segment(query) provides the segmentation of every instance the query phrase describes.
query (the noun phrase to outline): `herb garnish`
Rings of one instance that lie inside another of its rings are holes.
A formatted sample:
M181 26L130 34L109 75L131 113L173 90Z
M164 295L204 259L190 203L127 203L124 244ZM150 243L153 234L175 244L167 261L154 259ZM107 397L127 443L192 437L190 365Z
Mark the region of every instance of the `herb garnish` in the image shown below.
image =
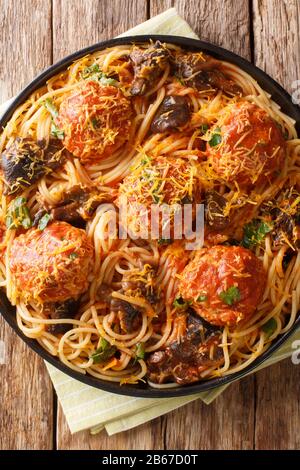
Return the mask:
M266 334L267 337L270 337L275 331L277 327L277 323L275 319L274 318L270 318L266 323L261 326L262 331Z
M19 196L12 201L9 206L7 211L6 218L6 226L8 230L15 229L22 227L25 229L29 229L32 225L32 222L29 210L27 206L27 199L23 197Z
M87 79L99 82L104 86L116 86L118 82L114 79L110 77L106 74L102 72L98 64L94 64L90 66L85 68L81 75L82 79Z
M51 115L53 119L58 117L58 111L52 100L53 99L48 98L44 101L44 105L45 107Z
M135 362L136 362L141 359L144 359L145 357L145 344L141 342L140 342L136 344L135 349Z
M38 229L42 231L43 230L45 229L47 225L51 218L51 215L49 213L45 213L41 218L39 221L38 225Z
M196 302L203 302L207 300L207 295L203 294L200 294L196 300L198 301Z
M226 291L222 291L219 295L220 299L225 303L230 306L237 302L241 299L241 296L239 288L235 286L230 286Z
M64 132L61 130L59 128L55 123L54 121L58 116L58 110L51 99L47 98L44 102L45 107L51 115L52 122L51 125L50 131L51 135L55 137L61 141L64 137Z
M50 131L51 135L55 137L60 140L63 140L64 138L64 132L55 125L54 122L52 122Z
M244 233L243 238L241 244L246 248L250 248L262 242L267 234L272 230L272 227L264 221L254 220L244 226Z
M178 309L180 310L184 310L188 308L188 306L192 304L192 301L186 301L180 296L181 297L177 297L173 302L173 306Z
M109 343L108 341L103 338L101 338L100 343L100 345L93 354L91 354L90 358L92 358L94 364L103 363L109 359L114 355L117 350L117 348Z
M207 131L209 127L208 124L205 123L201 125L200 128L200 132L203 134L205 134Z
M209 145L212 147L214 147L218 145L222 142L222 138L221 133L220 135L221 129L218 127L217 127L212 135L210 140L209 141Z

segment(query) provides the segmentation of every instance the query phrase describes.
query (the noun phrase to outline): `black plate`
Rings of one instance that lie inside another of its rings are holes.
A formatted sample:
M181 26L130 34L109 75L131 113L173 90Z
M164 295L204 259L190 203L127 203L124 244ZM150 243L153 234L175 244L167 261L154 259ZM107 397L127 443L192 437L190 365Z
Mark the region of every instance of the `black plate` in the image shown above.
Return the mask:
M272 95L272 99L280 105L282 111L289 115L295 120L298 134L300 134L300 108L293 104L290 96L281 86L265 73L241 57L227 50L212 44L198 40L173 36L155 35L146 35L144 36L134 36L108 40L83 49L65 58L47 69L36 78L18 95L0 120L0 127L5 126L11 117L15 109L29 97L31 93L43 85L51 77L69 66L74 60L99 50L116 45L144 42L150 39L176 44L190 50L201 50L221 60L225 60L238 66L253 77L265 91ZM88 385L110 392L125 395L151 398L158 397L163 398L190 395L226 384L244 376L261 364L275 352L300 325L300 316L296 321L292 328L286 333L275 340L267 351L258 357L255 361L242 371L223 377L213 379L182 387L160 390L151 388L145 384L141 383L137 385L125 385L121 386L117 383L109 382L75 372L66 366L57 358L52 356L35 340L26 337L19 329L16 321L15 308L11 306L4 292L0 291L0 312L4 318L22 339L29 346L44 359L68 375Z

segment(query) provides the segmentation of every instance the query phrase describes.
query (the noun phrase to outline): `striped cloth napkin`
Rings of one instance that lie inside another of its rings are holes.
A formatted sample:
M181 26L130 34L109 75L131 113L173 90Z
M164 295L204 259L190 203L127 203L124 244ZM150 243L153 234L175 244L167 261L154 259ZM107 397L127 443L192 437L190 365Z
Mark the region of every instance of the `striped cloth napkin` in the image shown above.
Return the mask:
M104 429L111 435L128 430L160 416L199 398L207 404L211 403L215 398L223 392L228 385L222 386L213 390L186 397L163 399L150 399L121 396L102 391L86 385L71 378L46 362L49 373L72 434L85 429L90 429L93 435ZM182 36L193 38L198 38L190 27L177 13L176 9L172 8L122 34L121 36L152 33ZM271 365L292 355L293 351L293 342L300 339L300 329L286 342L282 348L260 366L257 370ZM0 107L0 114L5 110L9 102Z

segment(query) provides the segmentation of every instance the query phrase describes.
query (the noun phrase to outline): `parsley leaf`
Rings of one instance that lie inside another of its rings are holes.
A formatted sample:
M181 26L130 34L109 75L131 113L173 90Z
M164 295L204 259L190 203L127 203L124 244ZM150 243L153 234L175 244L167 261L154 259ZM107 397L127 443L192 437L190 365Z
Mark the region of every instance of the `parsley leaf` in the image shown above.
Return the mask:
M205 134L207 131L209 127L208 124L205 123L201 125L200 128L200 132L203 134Z
M110 77L102 71L97 63L85 68L81 75L82 79L88 79L96 81L98 81L104 86L116 86L118 82L114 79Z
M222 142L222 138L221 133L220 135L221 129L218 127L217 127L212 135L210 140L209 141L209 145L212 147L214 147L218 145Z
M39 221L38 225L38 229L42 231L43 230L45 229L47 225L51 218L51 215L49 213L45 213L41 218Z
M23 197L19 196L12 201L9 206L6 215L6 226L8 230L15 229L22 227L27 230L32 226L32 222L29 210L27 206L27 199Z
M104 363L105 362L113 356L117 350L118 349L103 338L101 338L100 343L100 347L96 349L94 353L92 354L91 354L90 358L92 358L94 364Z
M230 286L226 291L222 291L219 295L220 299L225 303L230 306L237 302L241 299L240 291L238 287L234 286Z
M78 254L75 252L74 252L70 254L69 257L71 260L76 260L74 259L78 258Z
M244 226L244 231L243 238L241 244L246 248L250 248L262 242L267 234L272 230L272 227L264 221L254 220Z
M90 66L86 66L81 75L83 79L86 79L90 77L91 75L96 74L101 72L101 71L98 64L96 63Z
M200 294L196 300L198 301L196 302L203 302L207 300L207 295L203 294Z
M135 349L135 361L146 358L145 357L145 344L141 342L140 342L136 344Z
M64 131L60 130L52 121L51 128L51 130L50 131L52 136L56 137L57 139L62 140L64 139Z
M262 331L266 334L267 337L270 337L275 331L277 327L277 323L275 319L274 318L270 318L266 323L261 326Z
M45 107L48 111L51 114L52 118L56 118L58 115L58 111L52 100L53 99L48 98L44 101L44 105Z
M188 306L192 304L192 301L186 301L180 296L181 297L177 297L173 302L173 306L178 309L180 310L184 310L188 308Z

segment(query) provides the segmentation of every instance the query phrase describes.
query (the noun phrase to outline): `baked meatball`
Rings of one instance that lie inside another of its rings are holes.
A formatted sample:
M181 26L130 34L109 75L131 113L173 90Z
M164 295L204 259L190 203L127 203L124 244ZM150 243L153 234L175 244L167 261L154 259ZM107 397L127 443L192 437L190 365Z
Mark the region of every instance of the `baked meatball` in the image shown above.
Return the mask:
M159 230L159 237L163 237L162 226L167 234L168 229L170 229L171 237L174 220L174 214L176 210L176 205L191 204L194 209L196 204L200 199L200 188L197 173L197 163L194 159L157 156L141 157L129 175L125 177L119 189L118 204L124 215L126 210L126 222L129 234L135 237L147 228L150 236L150 227L152 230L152 238L156 238L157 233ZM158 213L160 210L165 212L166 217L164 221Z
M42 231L34 228L14 239L10 253L10 268L18 296L26 302L34 301L43 304L49 302L63 302L69 299L75 299L88 289L88 277L92 270L93 262L93 247L83 230L74 227L64 222L54 222Z
M190 302L193 309L209 323L220 326L234 326L242 320L247 319L253 315L262 298L266 283L266 274L261 261L249 250L241 247L220 245L207 249L202 249L197 252L195 257L186 267L181 274L179 286L180 295L185 301Z
M262 109L257 106L246 101L241 101L233 105L229 105L212 130L212 139L207 143L208 156L208 160L216 174L227 182L232 183L236 182L240 187L250 187L263 181L272 179L283 163L285 156L285 140L279 127L273 119Z
M131 120L133 113L130 100L125 97L120 89L114 86L105 86L91 80L81 82L74 91L62 101L57 120L57 124L64 134L64 138L63 143L67 149L84 163L92 163L110 155L119 148L128 140L131 126Z

